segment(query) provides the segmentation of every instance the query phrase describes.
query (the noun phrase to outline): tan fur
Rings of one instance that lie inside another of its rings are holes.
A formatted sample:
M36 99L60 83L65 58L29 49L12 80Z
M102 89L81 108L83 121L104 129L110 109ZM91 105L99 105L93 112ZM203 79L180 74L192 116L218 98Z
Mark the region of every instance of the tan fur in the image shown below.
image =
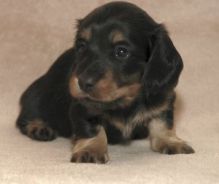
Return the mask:
M130 104L133 100L139 93L141 87L141 83L136 83L129 85L121 87L118 87L113 77L113 75L111 71L107 71L104 77L100 80L99 80L95 86L94 90L88 94L82 91L79 86L78 81L78 79L73 73L70 79L69 86L70 91L71 95L77 98L82 98L87 97L94 100L100 101L107 102L115 100L119 98L124 98L124 106Z
M139 92L141 85L142 84L136 83L122 87L118 87L113 78L113 75L111 71L107 71L104 78L99 81L96 85L95 90L90 94L90 98L94 98L92 99L97 100L108 102L106 101L112 101L119 98L124 98L127 103L130 103L136 96Z
M124 120L122 119L118 119L110 117L105 116L109 122L122 132L123 136L127 138L129 138L133 130L138 124L142 124L146 126L147 126L148 122L149 122L150 118L159 114L163 111L167 109L168 107L168 106L167 102L158 107L150 109L150 110L143 109L143 108L136 113L133 117L128 120L128 122L124 122Z
M111 123L118 129L122 132L124 131L126 127L124 122L121 120L113 120L109 122Z
M99 127L99 131L97 135L94 137L86 139L82 139L74 140L73 153L73 158L75 155L79 158L76 158L77 162L80 162L81 156L83 156L84 153L87 153L97 158L97 159L102 157L106 160L103 162L107 162L109 160L107 146L107 139L105 131L103 127Z
M177 137L174 129L168 129L165 122L160 119L156 118L152 120L149 125L150 137L150 141L152 150L158 152L170 154L185 153L193 153L194 151L190 146L186 144L186 142Z
M122 32L118 30L116 30L112 32L111 35L112 39L112 43L115 43L125 40L125 38Z
M90 29L89 28L87 29L82 30L79 34L79 36L87 41L89 41L91 37L92 34Z
M45 126L41 120L35 119L37 120L34 120L28 123L26 127L27 131L27 135L31 135L33 131L34 130L38 130L44 128Z
M77 98L82 98L87 96L80 88L78 82L78 78L73 75L72 75L71 79L70 77L69 87L71 95Z
M122 120L117 120L113 119L109 122L112 124L118 129L122 132L124 138L129 138L133 130L134 126L133 124L127 124Z
M152 108L147 110L143 108L137 112L135 116L130 120L133 122L138 123L145 122L145 120L149 119L147 118L152 118L152 117L157 115L159 114L163 111L167 110L168 106L168 102L166 100L164 103L157 107Z
M97 99L99 99L103 101L111 101L111 100L113 97L113 93L117 90L118 86L117 85L114 81L113 79L113 75L111 71L107 71L104 77L99 81L98 82L95 87L95 91L91 94L91 97L93 97Z

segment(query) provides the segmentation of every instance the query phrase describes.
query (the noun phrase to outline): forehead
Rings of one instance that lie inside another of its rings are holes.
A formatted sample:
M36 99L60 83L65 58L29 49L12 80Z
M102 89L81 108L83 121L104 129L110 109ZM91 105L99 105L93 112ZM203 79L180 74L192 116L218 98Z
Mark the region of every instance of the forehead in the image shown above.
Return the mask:
M129 33L129 28L128 30L127 26L123 25L120 23L113 23L105 22L107 23L99 24L94 24L94 23L85 27L81 27L78 32L78 37L79 37L88 41L92 41L92 39L96 39L95 40L99 39L103 40L107 40L113 43L114 43L122 41L127 41Z

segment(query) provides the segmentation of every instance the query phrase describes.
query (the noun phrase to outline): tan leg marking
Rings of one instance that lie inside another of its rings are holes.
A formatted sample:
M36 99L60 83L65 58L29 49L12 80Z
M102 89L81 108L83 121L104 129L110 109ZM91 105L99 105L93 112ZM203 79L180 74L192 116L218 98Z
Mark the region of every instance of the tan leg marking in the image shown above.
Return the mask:
M185 154L194 153L194 151L192 147L190 146L184 141L177 137L174 129L168 129L165 122L159 119L154 119L150 122L149 126L150 136L150 141L152 150L158 152L166 154L176 154L183 153Z
M56 135L55 131L46 125L45 124L45 123L40 120L37 119L32 121L27 124L26 129L27 134L30 138L42 141L46 141L53 140L56 136Z
M72 157L71 162L75 162L80 163L80 162L91 163L106 163L109 159L107 145L107 139L105 131L103 127L99 127L99 131L97 135L95 137L86 139L79 139L74 141L73 144L74 144L73 149L73 153Z

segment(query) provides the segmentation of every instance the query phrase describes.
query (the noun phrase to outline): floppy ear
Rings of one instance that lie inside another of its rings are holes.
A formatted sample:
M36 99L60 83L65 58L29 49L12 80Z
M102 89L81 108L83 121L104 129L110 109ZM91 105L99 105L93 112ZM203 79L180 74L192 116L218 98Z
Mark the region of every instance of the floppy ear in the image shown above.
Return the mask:
M160 27L159 30L152 34L150 37L149 59L146 65L146 66L143 78L144 82L144 89L147 94L153 94L162 93L172 89L177 85L178 79L182 69L183 69L183 63L181 57L174 46L168 35L168 34L163 27Z

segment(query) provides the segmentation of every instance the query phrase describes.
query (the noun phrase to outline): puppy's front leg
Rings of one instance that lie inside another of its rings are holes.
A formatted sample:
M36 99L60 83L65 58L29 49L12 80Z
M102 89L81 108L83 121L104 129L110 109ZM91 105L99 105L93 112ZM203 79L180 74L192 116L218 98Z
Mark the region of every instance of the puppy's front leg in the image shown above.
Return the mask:
M109 160L107 148L107 140L104 128L103 127L99 125L97 128L97 133L95 136L91 137L87 137L79 138L81 137L77 135L76 134L74 139L73 137L73 153L72 157L71 162L84 163L105 163Z
M193 148L186 143L186 142L176 136L175 129L171 126L167 126L174 123L170 122L172 123L168 122L174 120L172 119L163 118L165 117L165 113L172 113L170 112L163 112L164 117L155 117L157 118L152 119L149 125L150 137L151 149L154 151L166 154L177 154L182 153L187 154L194 153L194 152Z
M72 139L73 147L73 152L71 160L71 162L82 163L106 163L109 159L108 155L107 142L107 138L104 127L102 126L100 121L99 118L92 117L92 116L87 114L86 110L82 108L77 106L78 107L74 107L74 109L72 112L72 126L74 134L73 135L73 141Z

